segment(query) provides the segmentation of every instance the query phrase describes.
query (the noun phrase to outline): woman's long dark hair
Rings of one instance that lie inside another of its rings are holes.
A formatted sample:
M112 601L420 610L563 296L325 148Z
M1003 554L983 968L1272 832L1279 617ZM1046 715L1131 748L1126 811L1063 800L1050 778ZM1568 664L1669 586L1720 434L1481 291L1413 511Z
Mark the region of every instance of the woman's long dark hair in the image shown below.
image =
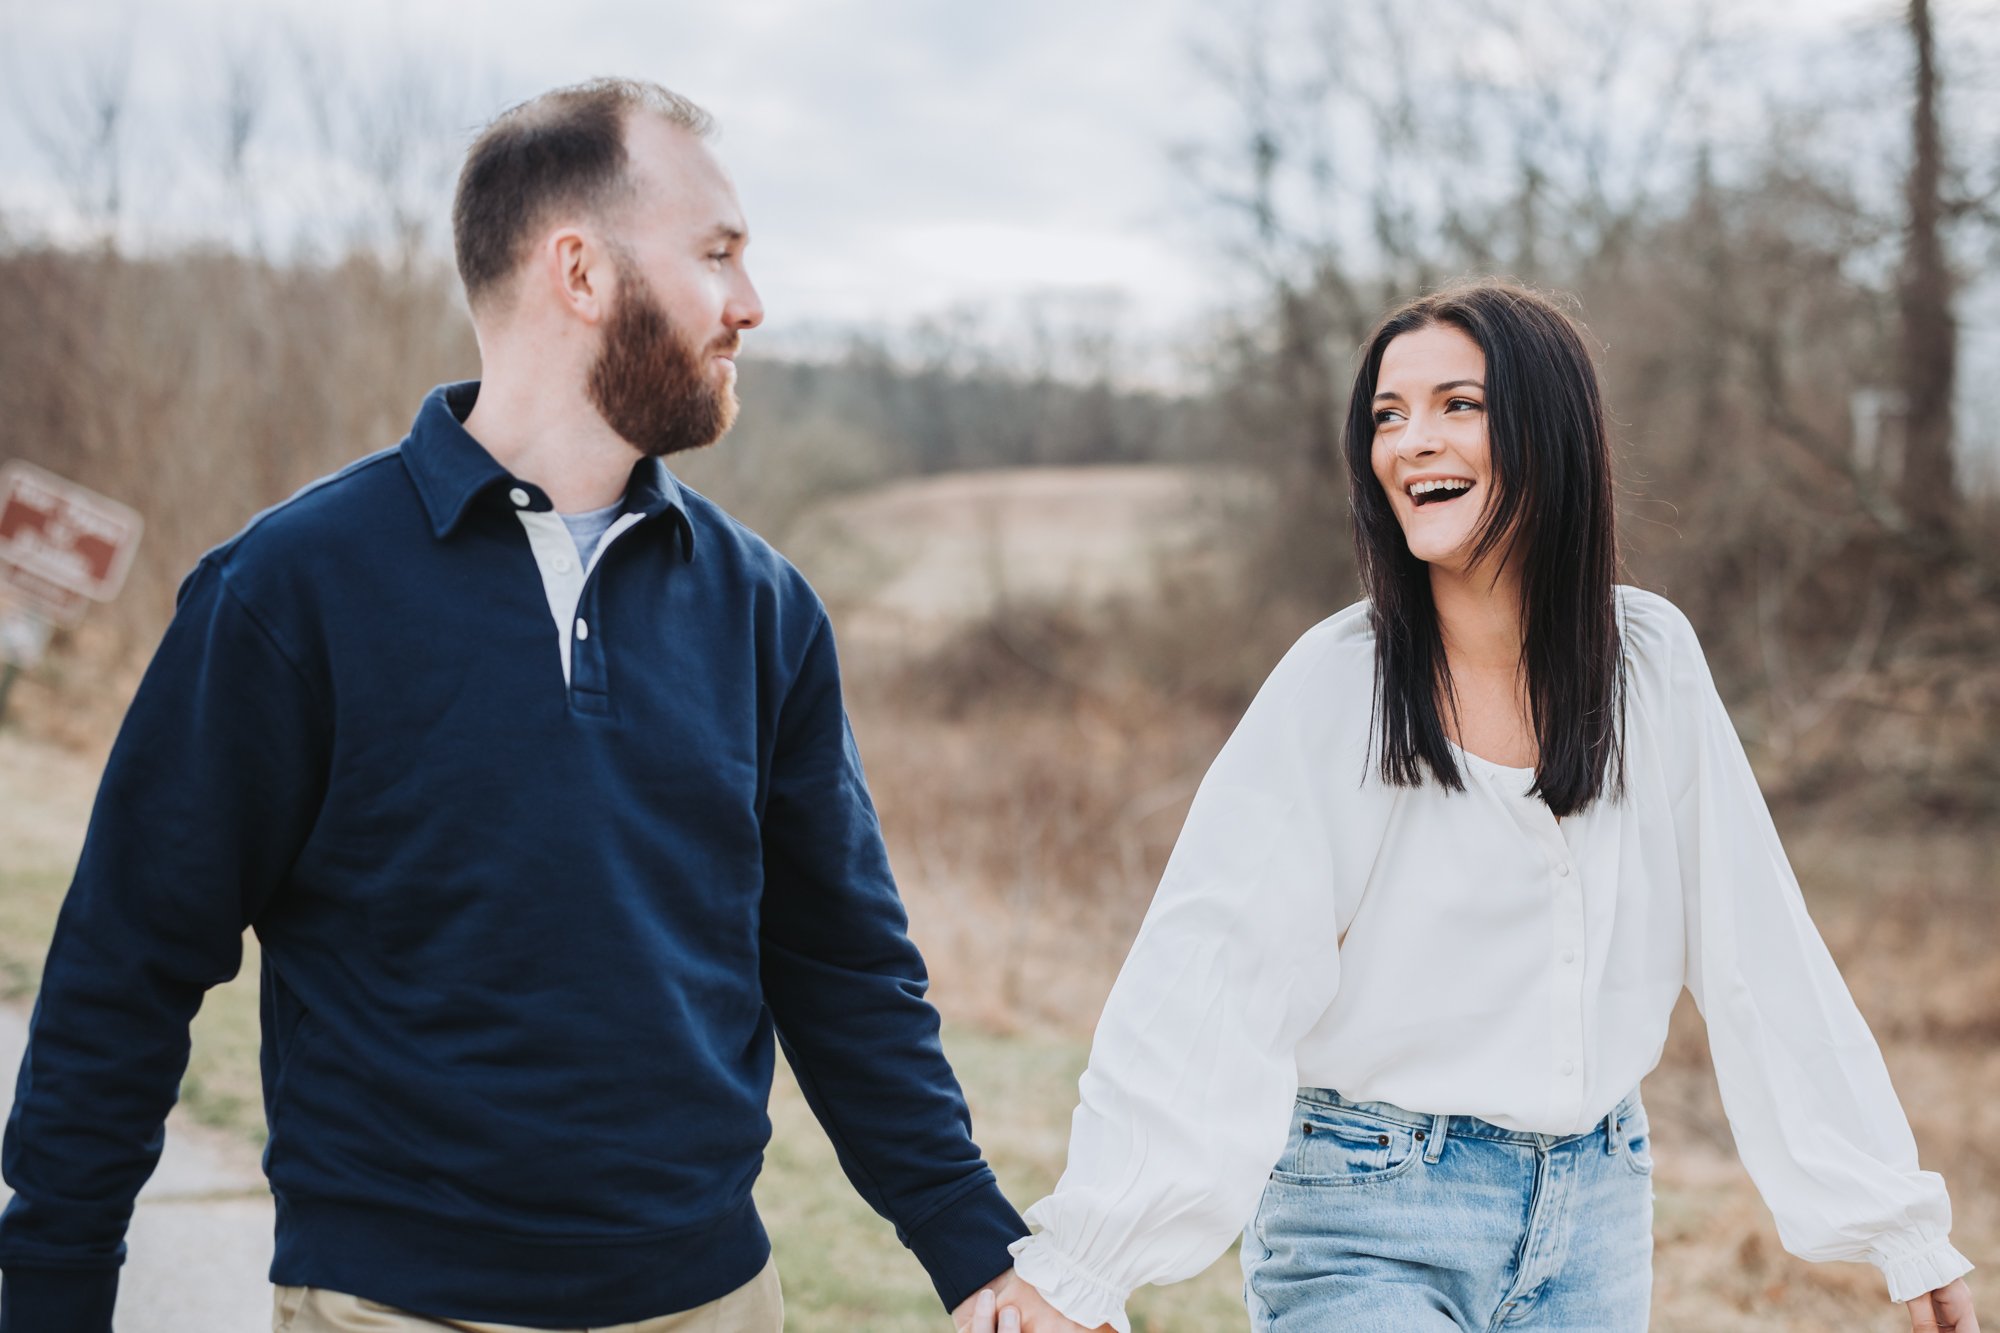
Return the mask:
M1371 464L1375 427L1373 400L1384 350L1398 335L1442 325L1465 332L1484 352L1491 491L1472 557L1518 560L1524 616L1523 663L1539 757L1533 791L1560 817L1623 788L1623 660L1615 610L1617 559L1609 438L1596 373L1580 327L1548 299L1508 283L1485 281L1447 289L1411 302L1386 316L1366 342L1347 411L1346 450L1358 557L1375 628L1375 727L1381 777L1391 785L1421 786L1424 766L1449 791L1465 788L1443 724L1443 709L1456 706L1426 563L1415 557Z

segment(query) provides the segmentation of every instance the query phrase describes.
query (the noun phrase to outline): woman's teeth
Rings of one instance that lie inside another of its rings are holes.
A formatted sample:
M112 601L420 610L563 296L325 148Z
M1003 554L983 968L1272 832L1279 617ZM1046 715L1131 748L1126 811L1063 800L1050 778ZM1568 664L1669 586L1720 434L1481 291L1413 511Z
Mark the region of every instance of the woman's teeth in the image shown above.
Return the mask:
M1420 506L1455 499L1471 489L1473 485L1472 481L1461 479L1438 479L1416 482L1407 489L1414 504Z

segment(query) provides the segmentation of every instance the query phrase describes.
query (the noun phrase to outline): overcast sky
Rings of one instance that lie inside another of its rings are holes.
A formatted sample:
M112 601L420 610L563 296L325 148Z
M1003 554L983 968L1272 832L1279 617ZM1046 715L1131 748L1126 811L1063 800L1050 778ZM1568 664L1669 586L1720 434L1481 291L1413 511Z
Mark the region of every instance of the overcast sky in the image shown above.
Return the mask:
M127 156L127 197L148 236L213 229L217 210L233 206L199 183L213 175L227 50L256 50L268 72L263 126L251 150L252 175L262 182L265 233L289 229L275 186L297 166L281 160L308 138L297 105L297 46L312 46L352 84L393 79L412 61L436 70L439 97L461 121L445 146L454 158L471 127L500 107L547 87L609 72L655 78L705 104L722 123L717 149L736 179L754 232L751 265L775 322L895 322L955 305L1044 291L1123 292L1140 323L1173 324L1215 297L1220 267L1202 253L1197 228L1175 222L1188 200L1168 160L1171 144L1196 130L1204 91L1194 87L1185 47L1202 17L1202 0L1015 0L1003 6L940 0L758 0L697 4L588 0L472 6L429 0L352 0L338 9L280 0L254 6L205 0L31 4L0 2L6 94L0 95L0 206L17 230L53 227L72 211L45 141L73 132L74 106L92 63L107 64L129 43L136 152Z
M79 135L81 94L91 74L129 58L131 107L125 156L126 244L152 244L189 234L255 236L271 250L335 217L365 188L293 190L313 152L298 52L309 51L343 98L388 102L398 80L434 79L430 159L408 170L431 184L411 207L441 224L445 185L469 131L498 108L547 87L610 71L655 78L707 104L723 125L718 150L736 177L756 239L750 257L773 328L902 321L967 303L1005 304L1028 294L1120 295L1130 327L1165 331L1230 298L1233 273L1170 152L1216 122L1216 95L1189 58L1195 40L1225 38L1242 0L710 0L701 4L598 0L470 5L439 0L348 0L338 7L298 0L67 0L61 4L0 1L0 217L18 234L62 233L75 215L49 146ZM262 113L248 156L251 209L217 185L223 92L231 56L257 69ZM1860 0L1784 0L1757 8L1757 22L1804 35L1828 30L1871 7Z

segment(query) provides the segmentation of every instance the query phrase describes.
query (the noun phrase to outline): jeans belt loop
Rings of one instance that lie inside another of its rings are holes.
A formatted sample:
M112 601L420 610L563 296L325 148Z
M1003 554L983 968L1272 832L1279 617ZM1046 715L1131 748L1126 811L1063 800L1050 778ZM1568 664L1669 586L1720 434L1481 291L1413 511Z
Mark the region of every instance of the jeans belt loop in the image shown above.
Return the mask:
M1604 1121L1607 1143L1607 1155L1615 1157L1622 1151L1623 1139L1618 1107L1614 1107Z
M1427 1164L1435 1164L1439 1161L1445 1142L1450 1116L1443 1114L1437 1114L1432 1117L1432 1122L1424 1155L1424 1159Z

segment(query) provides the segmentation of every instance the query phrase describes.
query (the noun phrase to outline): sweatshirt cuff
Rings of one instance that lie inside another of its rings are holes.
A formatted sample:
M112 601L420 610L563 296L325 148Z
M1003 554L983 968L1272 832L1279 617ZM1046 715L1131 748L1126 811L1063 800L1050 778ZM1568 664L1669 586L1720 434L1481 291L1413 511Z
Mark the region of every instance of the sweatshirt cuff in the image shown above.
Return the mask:
M1946 1240L1940 1239L1926 1248L1893 1258L1879 1257L1875 1260L1885 1276L1892 1301L1906 1302L1942 1287L1972 1270L1973 1265Z
M110 1333L119 1275L117 1269L67 1269L8 1267L0 1276L0 1333Z
M905 1243L926 1270L947 1311L954 1310L986 1284L1006 1272L1011 1265L1008 1245L1028 1232L1024 1221L990 1178L905 1234Z
M1042 1297L1070 1320L1091 1329L1108 1324L1118 1333L1132 1333L1125 1306L1130 1290L1112 1286L1078 1266L1076 1262L1058 1250L1046 1232L1020 1239L1011 1247L1017 1276L1038 1291Z

